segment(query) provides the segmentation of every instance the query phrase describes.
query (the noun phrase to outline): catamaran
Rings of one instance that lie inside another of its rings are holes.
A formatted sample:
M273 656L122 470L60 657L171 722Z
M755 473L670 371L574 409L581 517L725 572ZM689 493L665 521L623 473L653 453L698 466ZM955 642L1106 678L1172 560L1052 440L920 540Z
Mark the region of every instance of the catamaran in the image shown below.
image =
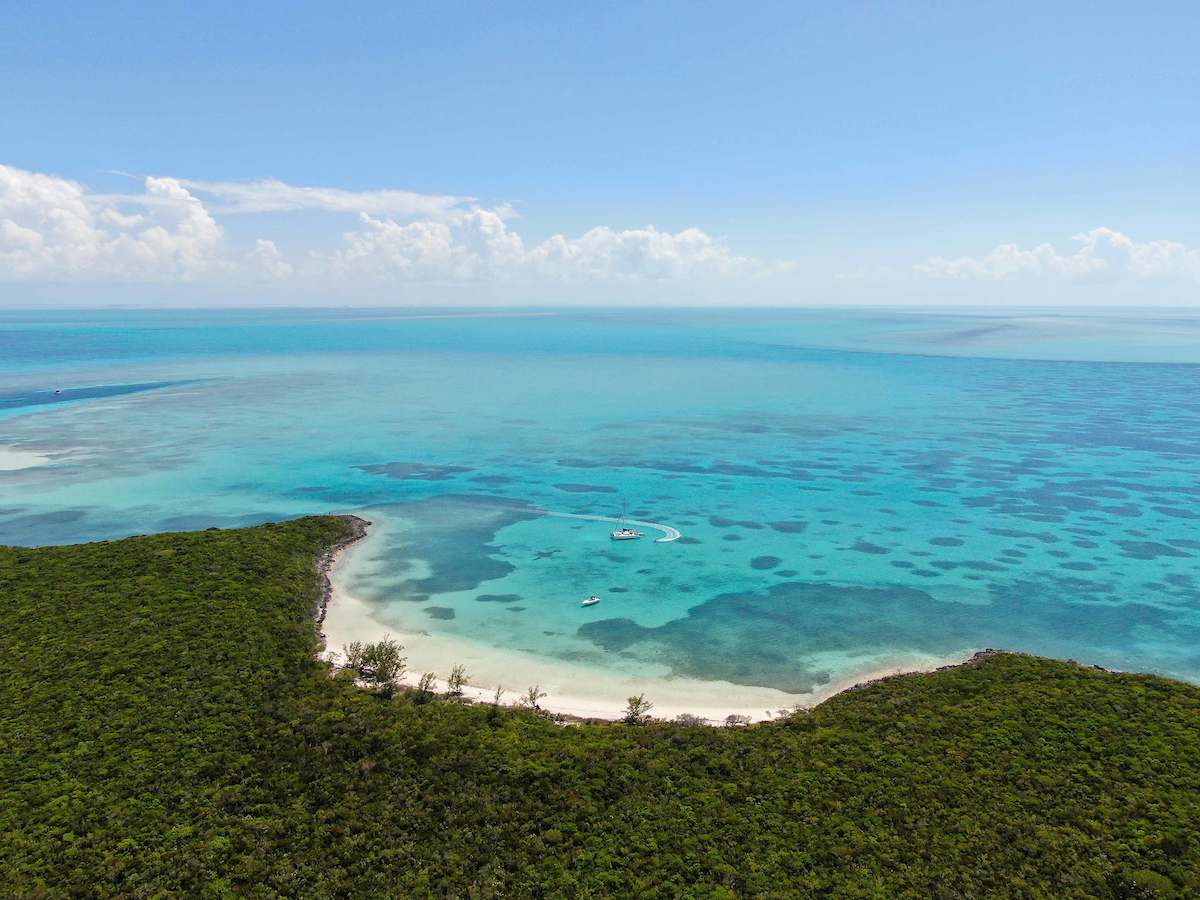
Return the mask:
M611 540L630 540L640 538L644 534L624 525L625 513L624 505L620 521L623 527L611 532Z

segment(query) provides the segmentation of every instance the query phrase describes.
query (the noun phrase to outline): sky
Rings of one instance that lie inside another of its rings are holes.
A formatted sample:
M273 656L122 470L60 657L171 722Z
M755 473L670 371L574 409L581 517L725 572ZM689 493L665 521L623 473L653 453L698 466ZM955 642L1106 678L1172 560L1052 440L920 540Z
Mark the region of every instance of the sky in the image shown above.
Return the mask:
M0 40L0 306L151 304L176 305L647 305L1200 305L1200 3L674 3L192 3L7 4Z

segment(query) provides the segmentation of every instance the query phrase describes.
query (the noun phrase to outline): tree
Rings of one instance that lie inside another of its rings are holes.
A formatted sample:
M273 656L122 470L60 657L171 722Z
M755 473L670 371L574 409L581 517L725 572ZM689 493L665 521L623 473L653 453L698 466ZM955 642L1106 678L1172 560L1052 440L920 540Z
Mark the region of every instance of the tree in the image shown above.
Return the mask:
M364 680L380 685L393 684L404 672L406 661L402 655L403 647L397 640L386 638L378 642L367 644L357 641L350 643L343 648L347 668L357 671Z
M417 687L418 691L424 694L432 694L433 692L436 680L436 675L431 672L426 672L420 678Z
M702 726L708 725L709 720L687 712L677 715L673 721L675 724L689 727Z
M452 669L447 681L448 694L453 697L462 697L463 689L467 682L467 675L465 666L461 664L457 664Z
M751 721L749 715L739 714L731 714L726 717L724 725L727 727L737 727L749 725Z
M373 680L377 683L391 683L401 677L405 668L406 660L401 654L403 647L397 640L386 638L374 644L367 645L364 656L364 663L373 671Z
M643 725L651 721L650 712L653 708L653 704L645 698L644 694L628 697L628 703L622 721L630 725Z
M343 654L345 658L345 666L350 669L361 670L364 658L364 644L360 641L355 641L343 646Z
M540 686L535 685L529 687L525 693L519 700L520 705L534 711L540 711L541 709L539 701L548 695L540 690Z

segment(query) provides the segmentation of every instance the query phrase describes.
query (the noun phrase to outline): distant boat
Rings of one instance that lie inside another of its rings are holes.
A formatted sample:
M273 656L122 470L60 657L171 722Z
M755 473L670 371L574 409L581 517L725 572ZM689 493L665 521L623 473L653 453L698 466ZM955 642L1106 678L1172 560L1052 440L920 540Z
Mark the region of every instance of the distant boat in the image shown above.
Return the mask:
M601 602L601 598L597 596L592 595L582 601L580 605L582 607L587 607L595 605Z

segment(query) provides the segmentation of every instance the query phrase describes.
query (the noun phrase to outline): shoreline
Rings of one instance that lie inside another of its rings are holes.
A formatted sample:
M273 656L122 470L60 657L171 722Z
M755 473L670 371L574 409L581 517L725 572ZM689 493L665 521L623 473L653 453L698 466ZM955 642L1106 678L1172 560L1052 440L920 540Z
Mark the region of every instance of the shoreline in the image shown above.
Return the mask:
M804 695L791 694L773 688L672 676L624 676L518 650L507 650L456 637L394 628L374 618L370 605L336 585L336 573L368 535L369 520L345 513L339 516L350 523L351 533L329 549L317 562L323 591L315 617L318 634L318 656L335 665L341 664L341 647L353 641L372 642L391 637L404 645L407 667L396 687L411 691L423 672L443 673L456 664L466 665L469 682L461 694L466 701L494 703L497 685L504 688L501 705L514 706L529 685L537 684L547 694L540 710L564 722L610 722L622 719L629 696L644 694L654 705L652 715L659 720L693 715L708 724L721 725L730 716L745 717L752 722L771 721L800 710L809 710L838 694L864 688L888 678L931 672L971 664L988 656L1010 651L974 647L946 656L919 654L869 661L856 673L831 681ZM446 692L445 676L435 677L438 692ZM519 683L514 683L514 673L520 673Z
M348 547L366 538L371 521L352 514L343 514L336 516L347 523L350 530L349 534L326 550L318 559L317 566L321 589L321 594L314 617L321 646L325 645L325 636L321 628L327 615L328 606L334 595L335 590L332 581L331 574L339 558Z

